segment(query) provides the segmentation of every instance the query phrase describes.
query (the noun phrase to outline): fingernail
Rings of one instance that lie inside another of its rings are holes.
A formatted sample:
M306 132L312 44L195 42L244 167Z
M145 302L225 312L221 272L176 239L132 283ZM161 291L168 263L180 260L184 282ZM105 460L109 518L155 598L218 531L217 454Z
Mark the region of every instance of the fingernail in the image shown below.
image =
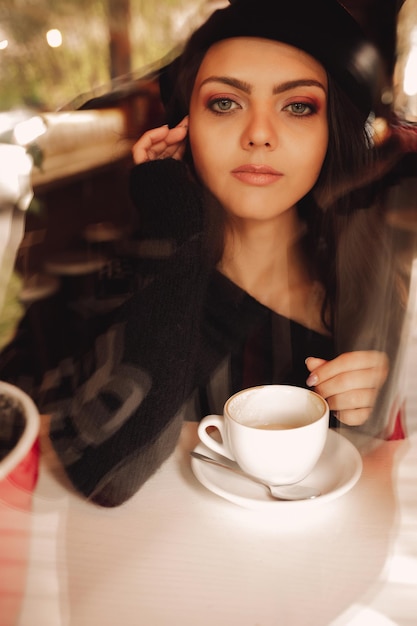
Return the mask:
M309 387L314 386L318 383L318 376L314 374L312 374L307 378L306 383Z

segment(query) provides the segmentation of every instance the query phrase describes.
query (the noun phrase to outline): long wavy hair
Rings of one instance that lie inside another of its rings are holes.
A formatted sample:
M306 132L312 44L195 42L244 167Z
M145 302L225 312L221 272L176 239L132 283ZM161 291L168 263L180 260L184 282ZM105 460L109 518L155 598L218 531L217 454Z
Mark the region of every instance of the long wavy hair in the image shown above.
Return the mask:
M314 188L298 203L299 216L306 222L305 246L314 276L325 289L321 314L323 323L333 337L336 353L357 350L377 349L388 353L391 363L391 380L395 382L395 362L400 340L405 308L406 280L399 271L392 232L385 219L383 201L384 184L380 174L386 169L383 162L388 156L374 144L371 126L360 111L330 75L328 75L328 109L329 143L322 169ZM174 66L174 87L167 109L167 120L179 120L188 113L192 90L205 51L188 49ZM218 261L222 255L226 218L225 213L214 198L207 194L206 233L207 249L212 262ZM381 430L387 406L391 404L393 384L386 383L385 390L380 396L374 414L379 413L371 422L375 431ZM189 167L191 175L195 177L191 150L187 144L184 159Z
M381 188L378 178L381 156L373 143L371 130L362 113L329 75L328 106L329 141L327 152L319 178L310 193L299 202L298 208L300 215L307 225L305 243L317 277L324 287L325 295L322 312L323 321L341 348L357 342L360 318L364 313L364 301L367 293L373 293L375 299L375 289L380 284L382 293L389 279L396 291L396 267L391 255L390 236L378 199ZM180 119L188 113L191 95L197 73L205 53L188 49L175 67L175 83L171 98L167 105L167 119ZM208 224L210 247L215 261L222 253L224 215L214 199L209 197L207 204L210 208ZM184 159L190 167L190 172L195 175L191 150L187 144ZM354 320L356 330L352 329L350 341L346 329L352 327L352 323L347 324L346 320ZM385 278L381 284L381 275Z

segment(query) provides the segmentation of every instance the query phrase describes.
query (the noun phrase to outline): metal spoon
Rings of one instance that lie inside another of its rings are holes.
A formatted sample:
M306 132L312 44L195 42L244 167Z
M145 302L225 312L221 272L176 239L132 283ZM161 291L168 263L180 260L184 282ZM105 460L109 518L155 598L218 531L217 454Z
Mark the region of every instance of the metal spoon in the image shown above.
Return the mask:
M202 461L221 467L262 485L266 487L270 492L271 496L279 500L287 500L292 501L309 499L313 499L320 496L320 491L314 488L302 485L295 484L291 485L272 485L257 478L232 465L226 460L222 462L197 452L193 450L190 452L191 456Z

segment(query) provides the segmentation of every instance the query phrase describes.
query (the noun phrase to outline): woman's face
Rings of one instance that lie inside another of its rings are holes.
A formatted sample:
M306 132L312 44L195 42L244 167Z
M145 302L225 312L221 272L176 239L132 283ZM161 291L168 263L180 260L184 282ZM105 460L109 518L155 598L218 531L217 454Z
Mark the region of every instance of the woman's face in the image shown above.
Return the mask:
M216 43L207 52L197 74L191 98L189 121L189 136L195 169L201 180L221 203L228 213L244 219L266 220L275 218L294 206L314 185L319 175L326 153L328 141L327 102L327 75L320 63L303 51L285 44L264 39L250 38L233 38Z

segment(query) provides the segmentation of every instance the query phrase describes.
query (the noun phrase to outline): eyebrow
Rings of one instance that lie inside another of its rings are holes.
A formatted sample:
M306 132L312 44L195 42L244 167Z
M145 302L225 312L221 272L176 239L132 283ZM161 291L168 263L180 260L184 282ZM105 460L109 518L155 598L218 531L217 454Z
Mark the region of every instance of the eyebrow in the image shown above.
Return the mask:
M273 95L280 94L299 87L308 86L317 87L327 93L325 85L319 81L314 79L294 79L296 80L286 81L274 86L272 91ZM211 76L202 81L199 88L208 83L217 82L234 87L250 95L252 92L252 86L248 83L232 77L224 76Z

